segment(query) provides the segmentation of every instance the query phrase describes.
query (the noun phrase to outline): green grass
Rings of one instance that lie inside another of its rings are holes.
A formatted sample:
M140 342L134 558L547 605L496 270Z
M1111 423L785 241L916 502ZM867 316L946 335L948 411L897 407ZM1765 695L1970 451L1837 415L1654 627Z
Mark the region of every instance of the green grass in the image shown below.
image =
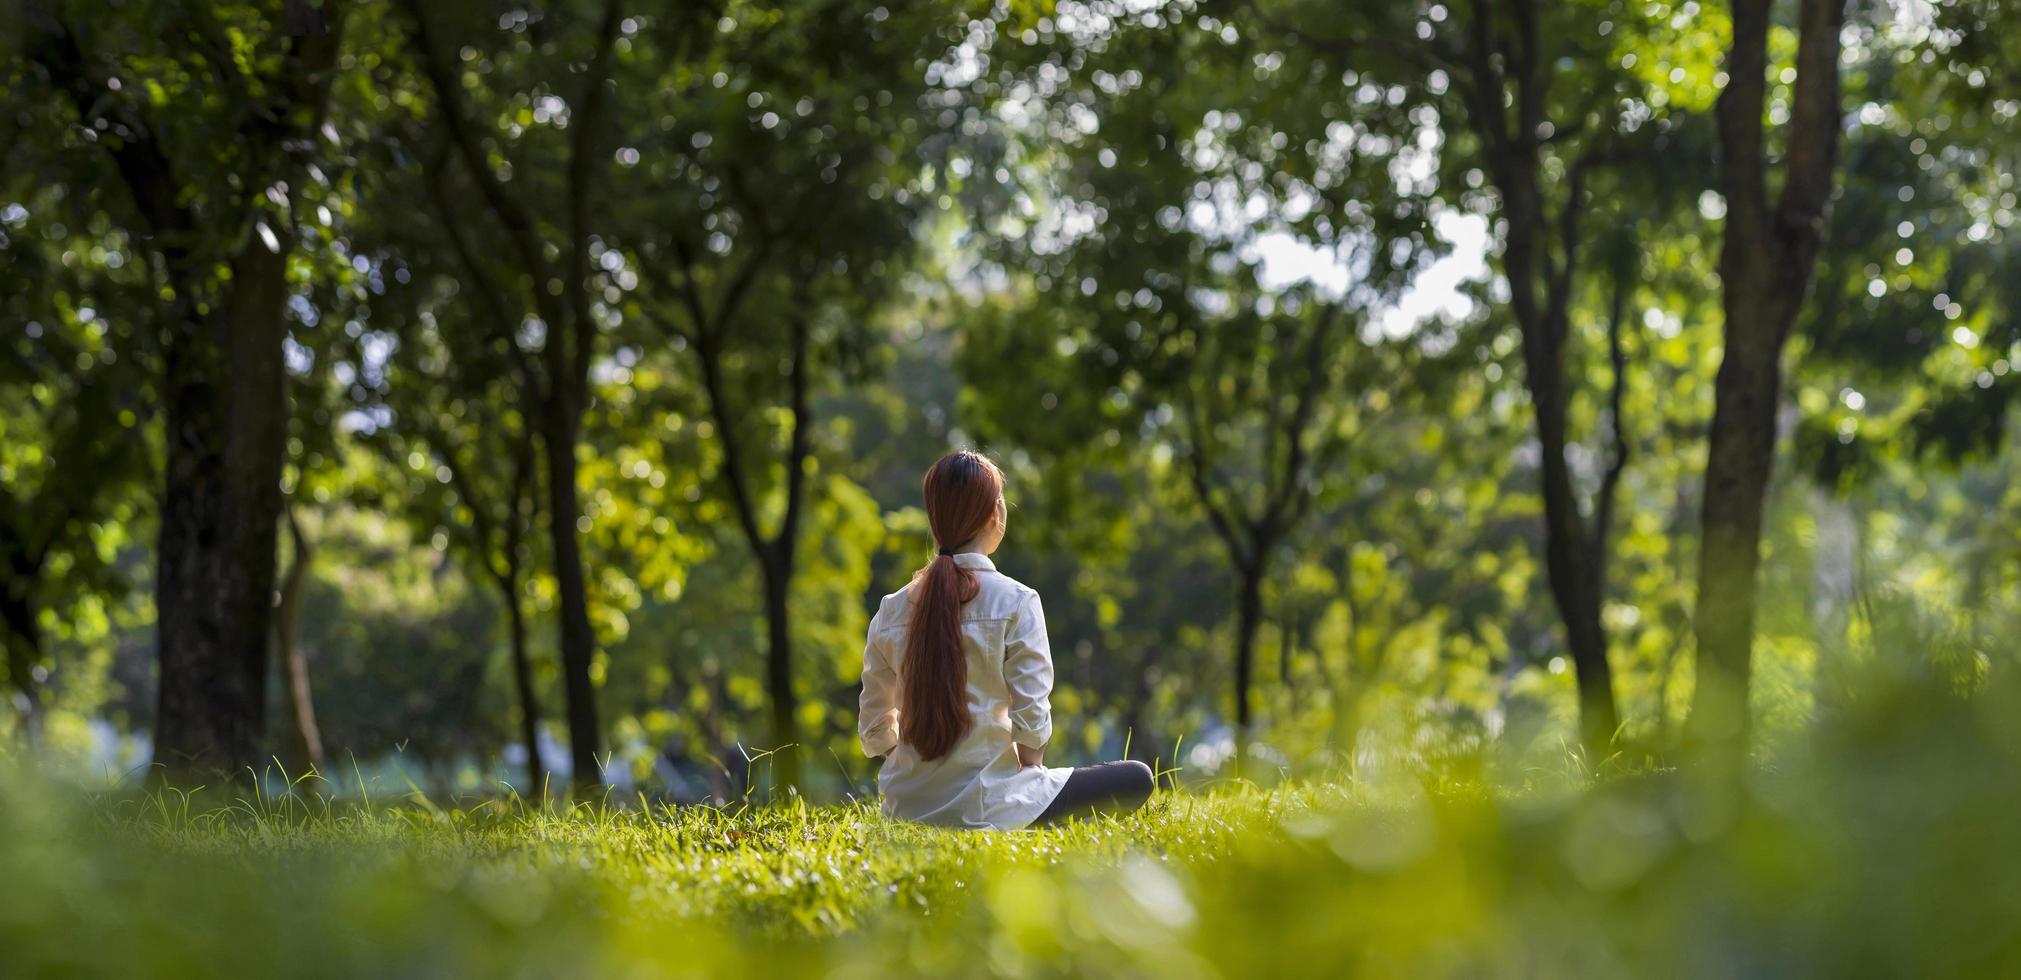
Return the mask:
M1039 833L963 833L889 821L866 804L719 809L578 807L564 813L497 801L459 810L411 803L371 807L290 798L244 801L214 809L173 793L110 805L47 794L11 794L0 809L0 880L42 883L41 897L14 889L0 899L0 964L25 973L274 971L301 974L484 972L564 975L588 964L601 971L684 974L736 967L805 968L833 962L902 964L913 953L960 957L963 927L1004 915L1021 930L1054 911L1042 897L1028 908L1020 895L1054 891L1056 876L1172 874L1150 867L1227 860L1243 839L1275 837L1280 820L1341 796L1336 789L1166 795L1128 820L1091 819Z
M1423 773L1378 787L1332 781L1163 793L1141 814L1020 833L953 832L889 822L863 804L738 809L583 807L563 814L503 801L450 809L411 799L368 806L285 796L212 807L203 795L110 799L57 790L18 772L0 797L0 976L291 976L1086 975L1159 976L1991 976L2021 973L2021 717L2012 697L1906 693L1876 698L1856 715L1830 721L1753 773L1737 794L1699 785L1689 773L1653 772L1585 785Z

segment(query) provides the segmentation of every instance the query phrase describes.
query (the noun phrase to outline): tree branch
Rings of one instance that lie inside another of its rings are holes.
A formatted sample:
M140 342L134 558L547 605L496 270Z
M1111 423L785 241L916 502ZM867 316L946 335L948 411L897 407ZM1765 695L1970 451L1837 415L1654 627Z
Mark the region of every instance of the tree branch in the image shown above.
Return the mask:
M430 197L439 223L447 234L453 254L470 279L485 312L494 322L497 333L534 403L547 406L551 398L546 386L517 339L518 318L514 317L505 300L505 289L478 258L458 212L448 204L448 189L441 170L447 146L422 166L431 191Z
M424 73L438 96L439 114L452 144L457 150L487 207L506 231L524 269L533 282L533 295L552 331L566 330L565 318L558 307L547 299L545 284L550 277L533 218L520 201L511 194L491 169L473 122L468 117L463 103L461 82L455 70L438 52L421 0L401 0L414 30L414 43Z
M1617 490L1632 453L1625 413L1625 392L1627 385L1627 363L1622 338L1627 294L1630 287L1630 273L1624 270L1615 277L1610 303L1608 330L1608 350L1613 376L1609 395L1612 435L1612 457L1597 494L1592 533L1589 538L1595 583L1603 583Z
M570 130L567 184L570 243L568 273L562 286L574 319L569 332L572 350L561 350L561 358L571 391L586 389L595 329L588 288L591 192L599 148L598 138L607 106L615 43L622 21L620 0L606 0L596 39L596 49L587 70L579 111Z
M1576 158L1568 170L1566 198L1560 206L1558 226L1558 246L1555 260L1548 251L1545 256L1547 284L1546 304L1550 314L1546 322L1552 326L1554 345L1562 343L1567 323L1566 313L1571 303L1573 286L1579 262L1580 224L1586 207L1585 182L1587 173L1600 157L1596 150L1589 149Z
M1800 35L1796 61L1797 77L1795 81L1784 165L1784 181L1777 214L1778 230L1797 241L1822 239L1838 152L1841 120L1839 65L1840 34L1843 26L1845 0L1802 0L1799 11ZM1816 247L1810 243L1802 251L1807 257Z
M1248 5L1256 21L1286 37L1289 42L1311 46L1335 55L1356 56L1369 49L1391 55L1426 73L1453 68L1457 59L1455 51L1435 38L1419 48L1407 42L1375 35L1336 37L1324 37L1285 21L1266 10L1261 2L1255 2Z
M805 483L805 463L810 451L808 433L811 413L808 401L809 326L805 280L796 290L796 308L792 317L790 349L791 364L789 380L792 423L784 478L786 482L786 505L775 543L781 568L790 569L793 563Z
M517 591L521 565L519 553L527 529L538 506L538 470L534 458L534 440L532 423L522 412L517 427L514 448L510 508L505 528L505 567L511 589Z
M1246 568L1251 560L1248 543L1237 534L1236 527L1243 522L1227 513L1216 503L1212 475L1205 457L1204 432L1195 407L1190 401L1181 409L1189 433L1182 453L1189 463L1189 480L1213 530L1222 540L1237 565Z
M476 539L478 556L488 574L499 584L507 587L507 571L493 562L495 528L487 505L476 492L467 470L457 453L457 448L445 429L423 419L417 426L426 440L434 444L451 476L451 487L472 514L471 529Z
M38 569L29 563L31 548L22 527L22 509L11 486L0 484L0 557L6 558L5 567L13 576L25 580L33 577Z
M700 344L701 338L712 332L712 322L695 275L695 265L692 252L684 240L675 235L669 242L674 255L674 261L668 264L666 273L662 276L668 288L681 302L692 322L692 331L683 331L670 325L674 332L691 345ZM682 279L677 283L673 277L677 269Z
M1341 321L1338 305L1327 303L1313 328L1302 356L1308 367L1305 383L1300 388L1287 429L1289 447L1263 519L1274 526L1294 511L1291 505L1299 489L1306 456L1306 432L1327 377L1324 353L1332 337L1334 325Z
M118 139L106 148L134 202L145 232L167 260L172 276L184 276L195 220L190 210L180 199L174 168L154 135L139 117L101 82L93 80L75 33L42 3L29 3L24 18L30 29L25 45L30 58L45 68L53 87L69 98L79 114L79 125L89 128L102 118Z
M750 289L764 268L774 246L773 238L767 233L762 236L755 252L742 269L734 275L725 292L718 314L716 329L725 329L737 318Z
M1464 54L1476 83L1472 86L1476 130L1482 134L1490 152L1491 159L1510 150L1511 138L1507 128L1506 113L1499 100L1505 89L1505 82L1501 72L1495 67L1493 59L1496 49L1491 13L1487 7L1488 0L1473 0L1468 28L1471 44Z
M1536 146L1542 139L1540 132L1544 119L1544 107L1551 77L1541 46L1538 0L1511 0L1514 6L1519 50L1517 58L1518 140L1523 146Z
M1354 399L1354 424L1351 430L1343 434L1336 431L1330 439L1322 443L1320 451L1314 458L1308 468L1315 472L1327 472L1345 464L1348 453L1376 426L1376 422L1364 421L1370 409L1370 398L1366 393ZM1317 498L1308 494L1294 498L1297 505L1288 521L1292 526L1302 521Z
M732 503L742 529L753 550L762 556L767 552L767 539L759 526L743 463L741 441L734 424L734 417L729 408L721 374L719 337L712 335L699 336L694 347L699 362L710 411L719 434L723 453L723 474L732 491Z
M1728 79L1718 98L1715 109L1722 157L1720 164L1720 186L1727 205L1726 235L1757 244L1767 232L1767 184L1762 115L1766 87L1767 47L1771 0L1733 0L1731 6L1732 40L1724 70Z

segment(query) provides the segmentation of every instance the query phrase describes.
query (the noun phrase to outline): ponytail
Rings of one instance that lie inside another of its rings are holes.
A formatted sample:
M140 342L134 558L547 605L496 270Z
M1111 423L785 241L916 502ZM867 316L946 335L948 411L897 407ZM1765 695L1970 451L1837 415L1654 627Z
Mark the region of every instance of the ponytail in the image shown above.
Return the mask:
M954 560L955 550L979 535L994 515L1002 487L1001 472L982 455L965 450L942 458L927 473L923 487L929 525L938 545L938 554L912 581L909 620L901 672L900 739L927 761L946 757L975 725L967 706L967 660L961 633L961 607L975 596L980 586L974 572Z
M945 757L974 725L966 704L967 664L961 636L960 608L980 588L972 571L960 565L944 550L914 579L904 661L900 735L925 760Z

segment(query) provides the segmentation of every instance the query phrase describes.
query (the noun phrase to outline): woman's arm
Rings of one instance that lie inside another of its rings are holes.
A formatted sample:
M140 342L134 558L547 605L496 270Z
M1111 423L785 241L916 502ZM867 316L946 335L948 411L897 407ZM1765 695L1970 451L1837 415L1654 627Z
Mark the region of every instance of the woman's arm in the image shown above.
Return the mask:
M861 694L859 700L859 734L863 752L867 757L877 758L887 755L898 746L898 733L897 674L879 636L880 618L874 618L865 644Z
M1038 596L1034 591L1007 625L1004 656L1004 675L1008 691L1011 726L1021 765L1039 765L1052 730L1050 701L1054 672L1042 607Z

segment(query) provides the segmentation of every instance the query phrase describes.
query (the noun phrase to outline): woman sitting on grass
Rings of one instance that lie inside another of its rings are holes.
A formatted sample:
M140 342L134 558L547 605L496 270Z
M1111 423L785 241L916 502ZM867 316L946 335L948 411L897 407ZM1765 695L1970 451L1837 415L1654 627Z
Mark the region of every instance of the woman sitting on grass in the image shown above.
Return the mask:
M1049 700L1054 672L1038 593L997 571L989 558L1004 538L1007 518L1000 469L979 453L961 451L939 459L924 479L925 510L939 554L902 590L884 598L869 628L864 655L859 731L866 756L884 758L878 779L884 813L890 816L946 826L1007 829L1046 824L1095 810L1127 811L1137 808L1154 792L1154 773L1142 762L1122 761L1081 768L1045 768L1041 759L1052 729Z

